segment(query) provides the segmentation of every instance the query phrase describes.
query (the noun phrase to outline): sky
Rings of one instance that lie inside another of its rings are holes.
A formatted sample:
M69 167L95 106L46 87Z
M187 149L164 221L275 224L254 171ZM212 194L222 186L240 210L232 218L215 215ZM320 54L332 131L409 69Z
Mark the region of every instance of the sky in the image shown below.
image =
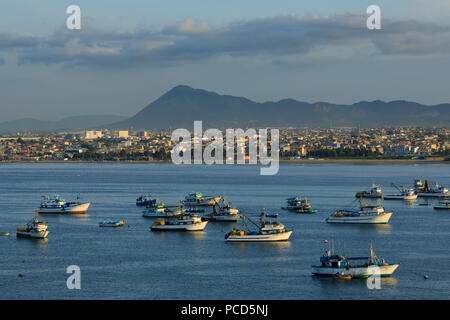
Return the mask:
M246 97L259 102L291 98L308 102L324 101L343 104L375 100L409 100L430 105L450 102L449 78L450 64L450 0L339 0L238 0L71 0L2 0L0 4L0 122L28 117L46 120L57 120L69 116L96 114L133 115L173 87L182 84L220 93ZM81 30L67 30L66 25L66 8L73 3L81 7ZM373 3L381 8L381 30L367 30L367 7Z

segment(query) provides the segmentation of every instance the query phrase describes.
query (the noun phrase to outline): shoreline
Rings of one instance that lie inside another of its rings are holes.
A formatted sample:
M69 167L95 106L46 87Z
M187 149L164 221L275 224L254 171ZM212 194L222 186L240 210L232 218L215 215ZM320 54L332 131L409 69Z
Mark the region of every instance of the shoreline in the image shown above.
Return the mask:
M299 159L297 160L279 160L280 165L283 164L337 164L360 165L373 165L396 164L429 164L450 165L450 161L442 159L416 160L412 159L310 159ZM49 160L44 160L36 161L32 160L28 161L18 160L7 160L5 161L0 161L0 165L3 164L35 164L44 163L67 164L71 163L76 164L84 163L113 164L152 164L156 163L165 164L171 164L172 160L159 160L143 161L139 160L115 161L87 161L83 160L79 161Z

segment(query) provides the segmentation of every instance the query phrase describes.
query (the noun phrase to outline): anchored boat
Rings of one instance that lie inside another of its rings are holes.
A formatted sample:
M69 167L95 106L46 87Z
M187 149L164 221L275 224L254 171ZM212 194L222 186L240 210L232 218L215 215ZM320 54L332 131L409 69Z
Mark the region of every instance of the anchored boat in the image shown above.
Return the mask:
M207 214L202 217L203 220L216 221L223 221L236 222L240 217L239 210L231 205L231 203L227 203L224 197L219 201L217 207L215 204L213 207L213 212Z
M286 198L286 207L282 207L283 210L300 211L309 211L311 208L311 204L309 200L305 199L303 199L297 196L297 197Z
M203 196L201 192L192 192L187 195L183 201L184 206L212 206L216 205L221 198L220 196Z
M150 227L151 231L203 231L209 221L202 221L201 217L196 215L182 214L181 215L163 219L159 219L153 223L154 224Z
M438 204L436 204L433 208L437 210L450 210L450 199L441 199Z
M422 182L420 179L416 179L414 185L415 183L415 191L419 197L435 197L433 198L450 196L450 193L448 189L440 185L436 182L430 182L427 180L425 180L425 184L422 184Z
M400 192L397 194L393 194L385 195L384 198L386 200L402 200L411 201L416 200L418 196L413 189L405 189L404 186L399 187L392 183L392 186L398 190Z
M146 206L151 207L155 205L156 205L156 199L152 198L151 196L147 194L148 195L143 195L136 199L136 205L139 206Z
M373 183L371 189L363 191L358 192L354 195L358 198L382 198L384 193L381 189L379 185Z
M143 211L143 217L163 217L168 215L169 214L169 210L165 205L164 203L161 203L154 206Z
M337 210L332 214L325 220L328 223L334 223L373 224L384 224L388 222L393 212L386 212L384 207L375 205L364 204L360 201L360 207L358 211L354 210L349 210L343 209Z
M121 220L119 221L104 221L99 223L99 226L102 227L121 227L125 225L125 221Z
M325 254L320 259L320 265L312 266L312 274L316 276L321 276L332 277L336 279L366 278L375 275L383 277L390 277L399 265L397 264L389 264L383 259L378 258L375 254L371 242L370 247L370 257L350 257L333 253L332 249L327 250Z
M38 209L38 214L85 214L90 206L90 203L82 203L79 195L77 198L77 202L67 202L56 194L51 198L48 196L43 196L43 200L40 205Z
M283 224L278 221L274 221L266 220L265 212L260 213L260 223L259 225L254 222L246 215L242 215L243 218L244 230L238 229L234 229L225 235L225 240L231 242L266 242L283 241L287 241L292 234L293 230L287 230ZM257 231L250 231L245 221L249 222L258 228Z
M47 229L47 223L39 220L38 215L39 217L39 210L35 208L35 211L33 219L28 223L27 223L25 227L21 227L17 228L16 236L22 238L38 238L42 239L46 238L49 232Z

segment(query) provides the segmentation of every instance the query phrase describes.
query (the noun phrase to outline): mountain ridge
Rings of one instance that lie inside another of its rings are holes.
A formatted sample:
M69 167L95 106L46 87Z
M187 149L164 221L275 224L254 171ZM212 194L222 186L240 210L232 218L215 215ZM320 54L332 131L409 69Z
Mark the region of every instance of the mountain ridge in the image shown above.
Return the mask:
M109 127L122 128L144 129L155 128L192 128L194 120L202 120L204 127L226 128L231 127L256 127L261 126L284 127L301 127L305 126L314 127L345 126L379 127L398 126L445 126L450 124L450 104L442 104L431 106L405 100L395 100L386 102L381 100L363 101L348 105L325 102L318 102L310 103L289 98L282 99L278 101L255 102L247 98L229 95L221 95L217 93L201 89L195 89L185 85L179 85L170 90L128 119L113 124Z

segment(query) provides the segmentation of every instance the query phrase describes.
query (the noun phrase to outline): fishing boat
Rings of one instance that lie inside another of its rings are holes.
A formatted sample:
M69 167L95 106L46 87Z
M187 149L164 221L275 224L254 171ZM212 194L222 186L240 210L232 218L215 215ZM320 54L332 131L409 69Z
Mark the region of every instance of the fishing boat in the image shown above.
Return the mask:
M430 182L427 180L425 180L425 184L420 184L422 183L420 179L416 179L415 182L415 192L417 193L418 197L434 197L434 198L450 196L450 193L448 189L440 185L436 182Z
M297 196L297 197L286 198L286 207L282 207L283 210L298 211L309 211L311 208L311 204L309 200L305 199L303 199Z
M370 257L350 257L337 254L336 255L332 249L327 250L325 254L320 259L320 265L312 266L312 274L316 276L321 276L332 277L336 279L342 279L365 278L375 275L382 277L390 277L398 267L398 264L389 264L383 259L378 258L375 254L371 242L370 247Z
M433 208L437 210L450 210L450 199L441 199L438 204L436 204Z
M79 195L76 202L67 202L63 199L58 196L60 195L55 194L52 199L48 196L43 196L43 200L40 205L38 209L39 214L85 214L90 206L90 203L82 203Z
M136 199L136 206L146 206L151 207L155 205L156 205L157 200L151 197L151 196L147 194L148 195L143 195Z
M40 221L39 218L39 210L35 208L34 216L32 220L28 223L27 223L25 227L20 227L16 229L16 236L22 238L37 238L42 239L46 238L49 232L47 229L48 227L47 222Z
M150 227L151 231L203 231L209 221L202 221L201 217L197 215L181 214L182 215L175 216L168 218L163 219L159 219L153 223L154 224Z
M399 193L397 194L389 194L384 196L385 201L386 200L402 200L411 201L416 200L418 196L413 189L405 189L404 186L399 187L394 184L391 185L399 191Z
M356 193L355 196L358 198L362 197L363 198L382 198L384 193L381 189L379 185L375 184L372 184L371 188L368 190L361 191Z
M351 210L341 209L337 210L332 214L325 220L328 223L367 224L384 224L388 222L393 212L386 212L383 206L364 204L360 202L359 210Z
M99 223L99 226L102 227L121 227L125 225L125 221L121 220L119 221L104 221Z
M167 215L168 213L168 207L167 209L164 203L160 203L155 206L148 208L143 211L143 217L163 217Z
M227 203L224 197L218 202L218 204L213 206L213 210L211 213L207 214L202 217L203 220L214 221L222 221L235 222L240 218L239 211L239 210L231 205L231 203Z
M216 205L221 198L220 196L205 196L200 192L192 192L187 195L183 201L183 204L188 207L203 206L212 206Z
M251 220L248 216L242 214L244 229L234 229L225 235L225 241L232 242L263 242L286 241L289 239L293 231L294 230L287 230L283 224L278 221L274 221L266 220L266 215L264 211L260 214L260 223L259 225ZM247 221L257 227L257 231L252 231L247 227L246 221Z

